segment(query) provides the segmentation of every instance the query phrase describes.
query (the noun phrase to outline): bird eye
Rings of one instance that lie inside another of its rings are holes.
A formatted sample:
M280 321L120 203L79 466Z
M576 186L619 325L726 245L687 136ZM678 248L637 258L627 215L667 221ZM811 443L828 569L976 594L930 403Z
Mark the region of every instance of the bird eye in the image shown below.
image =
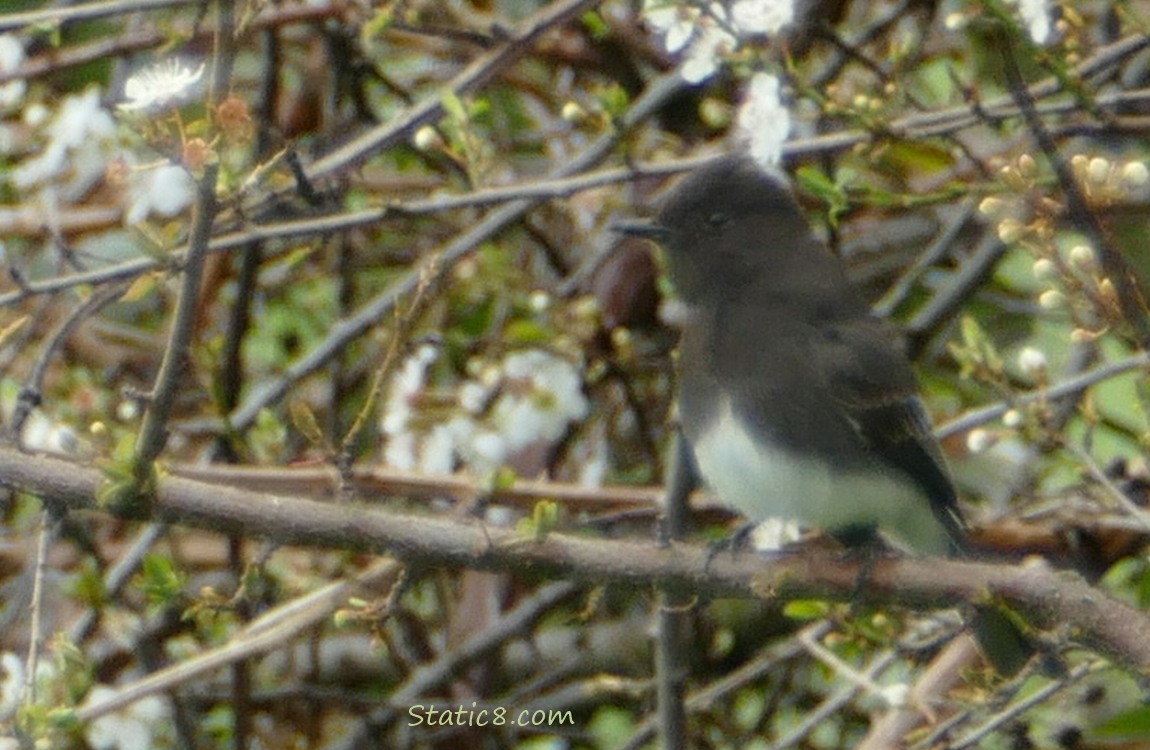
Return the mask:
M730 217L727 213L721 212L715 212L707 216L705 220L708 226L714 229L719 229L723 228L730 223Z

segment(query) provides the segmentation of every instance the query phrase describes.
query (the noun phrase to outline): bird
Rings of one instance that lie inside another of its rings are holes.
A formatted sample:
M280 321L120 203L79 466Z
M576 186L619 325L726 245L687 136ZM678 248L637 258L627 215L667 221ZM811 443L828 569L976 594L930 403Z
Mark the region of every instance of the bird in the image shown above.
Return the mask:
M782 517L826 531L850 547L869 546L880 540L913 554L969 556L968 530L949 471L920 395L917 380L894 325L876 315L848 278L844 264L813 232L784 175L738 152L718 157L686 175L669 191L653 220L618 222L617 231L654 240L662 249L668 276L683 306L678 363L679 424L699 475L721 501L755 524ZM1017 673L1038 647L998 605L975 604L971 627L987 659L1005 676Z
M772 517L789 518L854 541L879 533L899 547L928 554L954 554L964 546L966 528L949 473L918 391L917 380L892 325L875 315L848 278L843 263L814 235L785 178L740 153L724 155L690 173L671 190L654 220L620 224L620 231L653 239L663 248L669 278L685 310L681 331L678 374L679 421L700 475L722 501L756 523Z

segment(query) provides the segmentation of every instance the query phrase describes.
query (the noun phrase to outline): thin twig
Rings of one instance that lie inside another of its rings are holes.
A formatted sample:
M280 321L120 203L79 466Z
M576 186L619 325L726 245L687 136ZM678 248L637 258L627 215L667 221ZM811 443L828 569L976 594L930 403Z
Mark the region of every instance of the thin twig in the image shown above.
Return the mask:
M1011 409L1037 402L1055 401L1078 394L1092 386L1130 371L1150 366L1150 353L1140 353L1118 361L1102 365L1050 387L1018 395L1008 401L1004 401L972 411L935 427L934 434L940 441L1000 418Z
M49 508L41 512L40 528L38 534L30 604L30 632L29 649L26 661L24 691L26 705L31 706L36 702L36 680L38 672L38 659L44 636L42 629L43 582L46 574L49 542L59 524L54 520L55 512Z

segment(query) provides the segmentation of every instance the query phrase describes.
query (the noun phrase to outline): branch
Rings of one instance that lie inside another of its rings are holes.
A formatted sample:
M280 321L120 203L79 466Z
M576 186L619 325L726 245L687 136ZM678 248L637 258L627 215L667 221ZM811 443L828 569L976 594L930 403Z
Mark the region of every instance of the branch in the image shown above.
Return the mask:
M205 169L199 183L187 258L171 331L142 422L135 450L134 475L141 482L150 474L153 461L159 456L166 441L168 417L186 370L186 362L196 317L196 310L212 223L216 208L215 195L218 165L210 164ZM220 0L221 8L226 0Z
M704 546L675 544L663 549L651 543L553 534L535 542L511 530L466 520L401 514L354 505L335 505L297 498L266 495L171 477L160 479L154 508L156 520L292 544L389 555L421 564L543 574L595 584L610 583L647 587L658 586L706 597L817 598L852 600L861 595L868 601L927 607L951 606L958 601L983 601L989 595L1009 601L1039 624L1069 625L1085 642L1139 669L1150 669L1150 617L1086 583L1079 575L1038 565L1025 567L943 559L893 558L871 561L862 581L858 562L840 554L809 550L771 555L714 555ZM99 510L95 497L102 476L97 470L53 458L29 456L11 448L0 448L0 480L9 487L36 494L69 510Z
M163 9L183 5L193 5L197 0L105 0L67 7L52 6L46 9L0 15L0 31L19 28L38 24L57 25L72 21L91 20L124 13Z

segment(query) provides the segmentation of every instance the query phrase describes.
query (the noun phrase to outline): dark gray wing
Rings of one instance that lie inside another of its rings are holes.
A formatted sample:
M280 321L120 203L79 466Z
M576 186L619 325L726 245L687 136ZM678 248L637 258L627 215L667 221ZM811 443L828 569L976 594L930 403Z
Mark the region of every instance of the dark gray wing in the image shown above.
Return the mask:
M864 318L832 324L823 328L814 349L816 361L831 395L850 421L860 439L878 460L911 478L929 497L935 514L953 540L956 551L962 549L965 538L965 525L958 510L956 494L940 448L932 433L930 422L918 393L915 376L899 345L897 334L891 326L871 315Z

